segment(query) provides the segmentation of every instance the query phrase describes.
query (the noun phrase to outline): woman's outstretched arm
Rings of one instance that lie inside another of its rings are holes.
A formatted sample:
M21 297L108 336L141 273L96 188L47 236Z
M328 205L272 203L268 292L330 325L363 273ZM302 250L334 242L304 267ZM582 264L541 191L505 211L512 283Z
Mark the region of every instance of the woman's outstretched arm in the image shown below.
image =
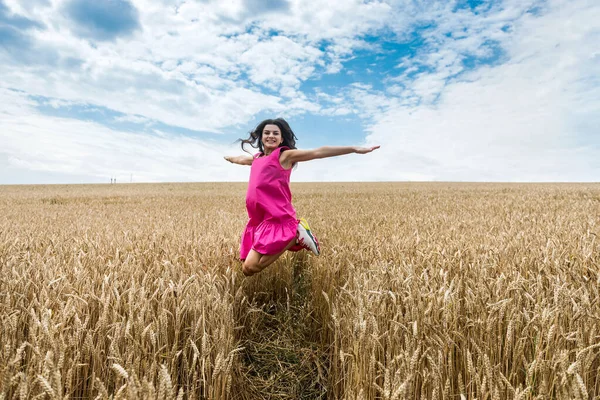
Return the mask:
M346 146L326 146L315 149L307 150L300 150L296 149L284 151L281 155L280 160L281 164L290 166L297 162L307 161L311 160L337 156L351 153L364 154L369 153L381 147L379 146L366 147Z
M224 159L232 163L238 164L241 165L248 165L248 166L252 165L254 158L251 156L241 155L239 156L225 156Z

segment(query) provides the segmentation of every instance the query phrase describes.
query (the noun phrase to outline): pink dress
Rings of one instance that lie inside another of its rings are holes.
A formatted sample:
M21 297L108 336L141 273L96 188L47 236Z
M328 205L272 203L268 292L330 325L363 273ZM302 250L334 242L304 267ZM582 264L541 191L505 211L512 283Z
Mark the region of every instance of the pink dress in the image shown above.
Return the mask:
M289 184L290 180L291 170L287 170L282 167L279 160L280 152L288 148L284 146L277 149L267 156L262 153L255 155L251 168L249 183L246 198L246 204L249 220L241 238L240 253L240 259L244 261L252 248L260 254L271 255L280 253L296 235L298 222L295 210L291 203L292 197ZM296 246L289 250L296 251L300 249Z

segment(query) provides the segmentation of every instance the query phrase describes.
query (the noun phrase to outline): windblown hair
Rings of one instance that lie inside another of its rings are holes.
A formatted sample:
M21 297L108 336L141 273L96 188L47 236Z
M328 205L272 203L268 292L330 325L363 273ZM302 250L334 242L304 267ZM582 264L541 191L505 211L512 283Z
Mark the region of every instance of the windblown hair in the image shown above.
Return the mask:
M296 149L296 140L297 138L287 122L282 118L277 118L275 119L267 119L258 124L256 128L249 133L249 137L246 139L240 139L237 141L241 142L241 146L242 150L249 153L245 146L247 144L254 148L258 148L261 153L264 153L264 150L261 138L265 126L271 124L278 126L281 132L282 138L283 140L280 146L285 146L291 149Z

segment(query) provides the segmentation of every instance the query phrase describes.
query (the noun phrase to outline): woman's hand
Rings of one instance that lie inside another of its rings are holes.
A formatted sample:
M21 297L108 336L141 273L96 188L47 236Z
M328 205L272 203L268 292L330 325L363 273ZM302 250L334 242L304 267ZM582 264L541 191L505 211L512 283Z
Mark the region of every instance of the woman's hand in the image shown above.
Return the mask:
M324 146L316 149L306 150L293 149L284 151L280 157L280 163L284 169L290 169L294 163L337 156L354 153L361 154L365 154L379 148L381 146L366 147L344 146Z
M367 147L356 147L355 149L355 153L360 154L366 154L371 152L375 150L380 148L380 146L378 144L377 146Z
M231 163L242 165L252 165L254 158L251 156L246 156L242 155L240 156L224 156L225 160Z

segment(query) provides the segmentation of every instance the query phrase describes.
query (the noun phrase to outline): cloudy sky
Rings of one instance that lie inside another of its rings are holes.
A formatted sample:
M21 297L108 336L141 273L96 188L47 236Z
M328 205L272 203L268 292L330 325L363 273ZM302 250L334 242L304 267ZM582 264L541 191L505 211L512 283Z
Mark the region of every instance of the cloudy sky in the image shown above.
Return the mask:
M313 148L328 145L382 145L381 149L368 155L350 155L300 164L291 176L294 181L378 181L382 180L455 181L600 181L600 3L596 0L465 0L455 1L377 0L0 0L0 184L109 182L112 176L120 182L209 181L247 181L249 168L225 163L222 156L243 154L235 140L244 136L264 118L286 117L298 137L298 148Z

